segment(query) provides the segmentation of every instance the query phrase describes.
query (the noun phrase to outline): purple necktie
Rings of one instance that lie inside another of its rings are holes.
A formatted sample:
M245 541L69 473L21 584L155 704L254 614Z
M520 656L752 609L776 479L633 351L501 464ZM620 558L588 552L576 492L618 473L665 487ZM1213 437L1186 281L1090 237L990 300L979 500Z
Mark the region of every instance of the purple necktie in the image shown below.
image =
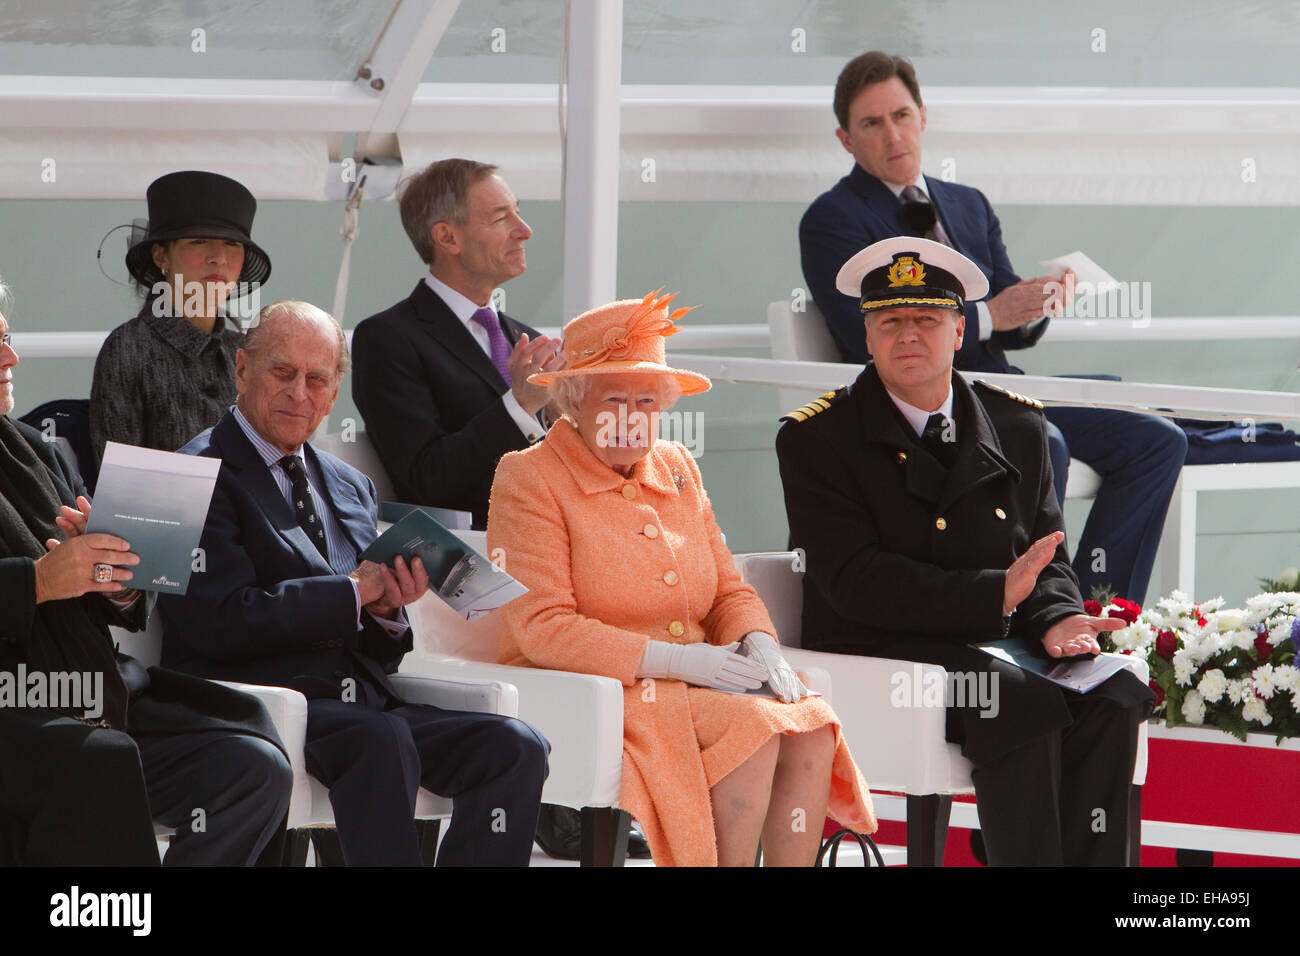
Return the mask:
M513 386L508 364L511 348L502 330L497 314L490 307L481 307L471 316L471 320L483 327L488 332L492 362L508 386Z
M903 188L901 198L905 201L930 207L934 216L934 223L923 238L928 238L950 247L954 247L943 229L942 225L937 216L937 210L933 209L933 204L924 191L914 184Z

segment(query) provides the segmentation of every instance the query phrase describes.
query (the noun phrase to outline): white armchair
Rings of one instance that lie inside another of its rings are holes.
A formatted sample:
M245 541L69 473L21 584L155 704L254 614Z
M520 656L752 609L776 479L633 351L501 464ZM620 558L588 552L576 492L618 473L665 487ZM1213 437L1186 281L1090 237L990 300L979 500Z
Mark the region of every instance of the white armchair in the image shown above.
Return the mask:
M622 773L623 729L623 686L610 678L559 671L502 665L495 663L502 620L498 611L468 623L430 592L406 609L415 635L415 650L405 656L398 675L414 674L441 678L509 681L518 688L518 716L538 729L551 742L550 772L543 791L543 802L582 809L582 865L621 865L626 853L627 815L617 809Z
M290 831L311 827L332 826L334 821L327 788L307 772L305 764L305 741L307 721L307 701L301 693L293 689L222 681L226 685L258 697L265 705L288 754L293 774L293 780L287 826ZM475 679L465 675L440 675L414 677L396 675L393 682L404 699L413 703L433 704L444 709L474 711L517 716L518 694L514 686L497 679ZM162 637L160 618L153 614L144 632L131 632L118 628L111 628L114 640L124 652L148 666L158 666L161 657ZM450 817L452 801L422 788L417 795L416 816L421 819ZM293 850L293 863L300 864L305 861L306 841L300 839ZM171 831L160 827L157 832L161 835Z
M803 573L797 552L772 552L736 555L736 565L744 580L755 588L776 625L787 659L798 668L813 665L827 669L838 692L834 705L851 750L873 790L900 792L906 795L907 859L909 867L941 865L953 794L972 793L971 765L945 737L945 709L936 707L897 708L890 705L895 675L902 671L924 682L936 678L946 684L946 671L937 665L812 651L800 648L803 594ZM1130 863L1136 866L1140 849L1140 796L1147 766L1147 726L1140 726L1129 821ZM1145 661L1125 657L1126 664L1145 684L1149 678Z

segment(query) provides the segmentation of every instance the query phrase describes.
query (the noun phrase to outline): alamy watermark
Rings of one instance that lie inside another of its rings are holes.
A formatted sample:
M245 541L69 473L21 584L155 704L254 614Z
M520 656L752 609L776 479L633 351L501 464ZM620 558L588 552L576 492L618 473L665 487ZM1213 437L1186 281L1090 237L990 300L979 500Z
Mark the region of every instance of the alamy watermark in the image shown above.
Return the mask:
M980 718L995 718L1000 711L999 696L999 674L995 671L966 672L931 670L927 672L919 662L908 671L895 671L890 678L891 689L890 704L894 707L972 707L980 710Z
M0 708L44 708L67 711L82 711L87 719L99 719L103 713L103 672L28 671L25 663L18 663L16 672L0 671Z
M1132 320L1134 328L1145 328L1150 325L1152 313L1152 284L1148 282L1078 282L1071 272L1063 282L1053 280L1044 284L1045 314L1067 318L1118 318Z
M180 304L175 303L173 286L165 279L154 282L151 288L153 314L157 318L214 315L219 308L229 317L240 320L246 326L253 321L261 310L260 282L235 282L222 284L193 281L184 282Z
M704 420L702 412L684 412L676 410L648 413L637 410L629 412L626 405L620 405L618 412L602 411L596 415L597 432L595 437L598 447L649 447L652 443L649 436L656 436L665 440L678 442L685 446L693 458L699 459L703 453Z

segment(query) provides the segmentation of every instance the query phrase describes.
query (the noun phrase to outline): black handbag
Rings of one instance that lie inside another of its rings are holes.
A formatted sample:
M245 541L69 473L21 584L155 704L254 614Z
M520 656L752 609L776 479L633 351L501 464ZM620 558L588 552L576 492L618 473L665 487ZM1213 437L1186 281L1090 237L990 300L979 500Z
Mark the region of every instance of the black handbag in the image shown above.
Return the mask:
M873 840L869 837L846 828L842 828L827 838L821 847L817 856L815 866L822 867L824 858L829 850L829 862L825 865L829 867L837 867L837 856L840 844L846 837L851 837L857 841L862 850L865 864L870 867L870 857L874 857L876 867L885 867L882 855Z

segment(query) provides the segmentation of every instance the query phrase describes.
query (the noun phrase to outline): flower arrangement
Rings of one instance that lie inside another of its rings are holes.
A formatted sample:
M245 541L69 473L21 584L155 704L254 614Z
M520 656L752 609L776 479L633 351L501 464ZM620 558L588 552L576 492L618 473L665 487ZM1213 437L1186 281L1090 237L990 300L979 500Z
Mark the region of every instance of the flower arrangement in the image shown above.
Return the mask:
M1223 598L1196 604L1178 590L1144 611L1132 602L1114 598L1106 607L1095 601L1084 602L1087 613L1124 619L1127 627L1101 635L1103 650L1143 655L1152 673L1151 687L1157 698L1156 714L1171 727L1183 724L1214 726L1243 740L1250 731L1274 732L1278 739L1300 735L1300 671L1293 665L1300 634L1300 593L1290 590L1263 592L1248 600L1244 609L1223 608Z

